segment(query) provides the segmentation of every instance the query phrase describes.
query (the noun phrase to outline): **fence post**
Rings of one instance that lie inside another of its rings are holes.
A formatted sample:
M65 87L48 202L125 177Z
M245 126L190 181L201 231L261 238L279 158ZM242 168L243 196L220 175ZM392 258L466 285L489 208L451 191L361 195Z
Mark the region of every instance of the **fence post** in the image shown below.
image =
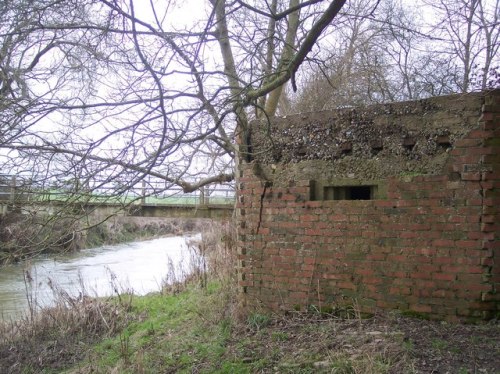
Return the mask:
M205 188L204 186L199 189L200 193L199 202L200 206L204 206L205 204Z
M10 195L9 197L10 203L13 207L14 206L16 198L16 175L14 175L11 177L10 190Z
M145 205L146 203L146 183L144 179L142 181L142 190L141 205Z

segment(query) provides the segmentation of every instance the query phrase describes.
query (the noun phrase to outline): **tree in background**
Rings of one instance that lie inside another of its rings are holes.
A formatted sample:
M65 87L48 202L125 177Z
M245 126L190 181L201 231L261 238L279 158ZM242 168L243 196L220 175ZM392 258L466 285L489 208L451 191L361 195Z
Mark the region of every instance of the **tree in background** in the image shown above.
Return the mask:
M271 117L277 114L413 99L468 90L472 87L485 88L492 76L487 73L498 65L498 0L467 0L409 4L394 0L307 0L206 1L197 9L176 0L140 2L132 0L5 0L0 6L0 160L3 173L25 174L37 187L63 187L80 195L112 186L117 196L150 176L163 183L161 190L176 185L188 193L210 183L224 183L233 180L233 160L235 155L250 156L246 143L252 119Z
M458 72L455 78L455 83L459 92L468 92L474 84L477 88L483 89L487 88L488 76L492 67L500 62L498 56L500 28L500 9L498 0L460 0L456 1L446 0L428 2L438 18L438 22L432 27L431 31L442 38L444 48L438 50L456 63ZM473 82L473 76L479 76L479 82Z
M412 100L433 96L497 87L500 61L498 56L500 7L498 0L469 0L407 3L396 0L368 1L350 1L338 17L339 27L334 30L330 38L331 44L323 57L311 62L310 73L300 77L304 89L297 95L292 95L291 112L331 109L348 105L352 106L393 101Z

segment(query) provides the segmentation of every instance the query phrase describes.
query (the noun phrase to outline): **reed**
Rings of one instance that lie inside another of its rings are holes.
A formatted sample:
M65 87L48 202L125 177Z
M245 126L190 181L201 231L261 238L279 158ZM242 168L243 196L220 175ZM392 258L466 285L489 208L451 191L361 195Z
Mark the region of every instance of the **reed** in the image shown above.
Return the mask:
M28 310L21 318L0 323L0 368L7 373L19 373L40 372L47 369L56 370L61 369L81 360L85 357L86 351L82 348L102 339L116 334L130 321L129 311L132 300L130 295L120 294L118 298L99 299L94 297L91 291L87 289L80 276L78 296L72 296L49 279L49 285L55 301L52 307L43 307L39 304L36 295L36 277L31 274L30 270L26 268L24 278Z

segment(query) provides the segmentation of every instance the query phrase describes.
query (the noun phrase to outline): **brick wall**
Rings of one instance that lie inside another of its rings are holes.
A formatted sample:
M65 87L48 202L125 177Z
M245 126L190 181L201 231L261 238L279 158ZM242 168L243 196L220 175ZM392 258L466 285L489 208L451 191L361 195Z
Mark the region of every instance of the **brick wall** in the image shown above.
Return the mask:
M500 259L500 90L472 95L441 97L418 102L369 107L354 116L352 109L318 114L292 116L266 124L255 124L252 135L252 146L256 151L252 162L240 162L238 169L238 221L240 272L239 281L245 301L250 306L261 306L275 310L303 310L311 306L327 310L355 303L363 312L373 312L380 308L424 313L432 318L459 320L490 318L499 313ZM368 200L328 200L325 193L317 198L318 185L323 186L376 186ZM303 131L302 122L307 131L295 146L289 146L300 136L296 133L286 140L287 128ZM303 144L317 132L322 143L316 146ZM362 126L352 118L363 118Z

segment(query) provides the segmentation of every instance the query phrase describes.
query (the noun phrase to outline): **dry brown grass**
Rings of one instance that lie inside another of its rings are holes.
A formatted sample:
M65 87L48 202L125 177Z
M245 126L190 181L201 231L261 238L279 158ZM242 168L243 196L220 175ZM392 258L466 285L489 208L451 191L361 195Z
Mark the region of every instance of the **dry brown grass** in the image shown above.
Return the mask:
M234 227L228 223L221 224L212 222L201 227L201 238L197 238L191 239L188 243L188 253L186 258L176 265L169 260L167 273L163 281L163 293L178 293L185 289L186 286L196 284L205 289L208 282L213 281L221 282L226 285L235 284L236 274L236 248L235 243L236 233Z
M112 284L116 294L113 299L101 299L93 297L92 292L86 289L84 279L80 280L78 297L71 296L57 285L49 282L53 294L54 306L41 308L36 297L36 280L31 275L29 270L25 270L26 297L28 301L29 308L27 313L19 319L0 323L0 373L35 373L44 370L60 370L82 360L86 355L92 344L106 337L116 336L128 323L132 317L129 312L132 304L132 296L116 284ZM192 240L189 244L189 268L178 267L170 263L163 293L178 293L188 285L196 284L203 288L207 288L207 283L215 279L231 289L230 279L234 278L234 231L230 225L219 226L206 223L203 227L202 240ZM113 274L110 274L110 283L114 282Z
M0 323L0 367L3 373L36 373L46 369L55 370L62 369L84 358L86 354L86 349L93 343L107 336L113 336L125 326L129 320L129 310L132 300L130 295L122 295L113 301L91 297L81 282L80 293L79 297L73 297L54 284L50 284L55 300L54 306L43 308L39 308L31 290L34 281L27 272L25 278L29 311L20 319Z

